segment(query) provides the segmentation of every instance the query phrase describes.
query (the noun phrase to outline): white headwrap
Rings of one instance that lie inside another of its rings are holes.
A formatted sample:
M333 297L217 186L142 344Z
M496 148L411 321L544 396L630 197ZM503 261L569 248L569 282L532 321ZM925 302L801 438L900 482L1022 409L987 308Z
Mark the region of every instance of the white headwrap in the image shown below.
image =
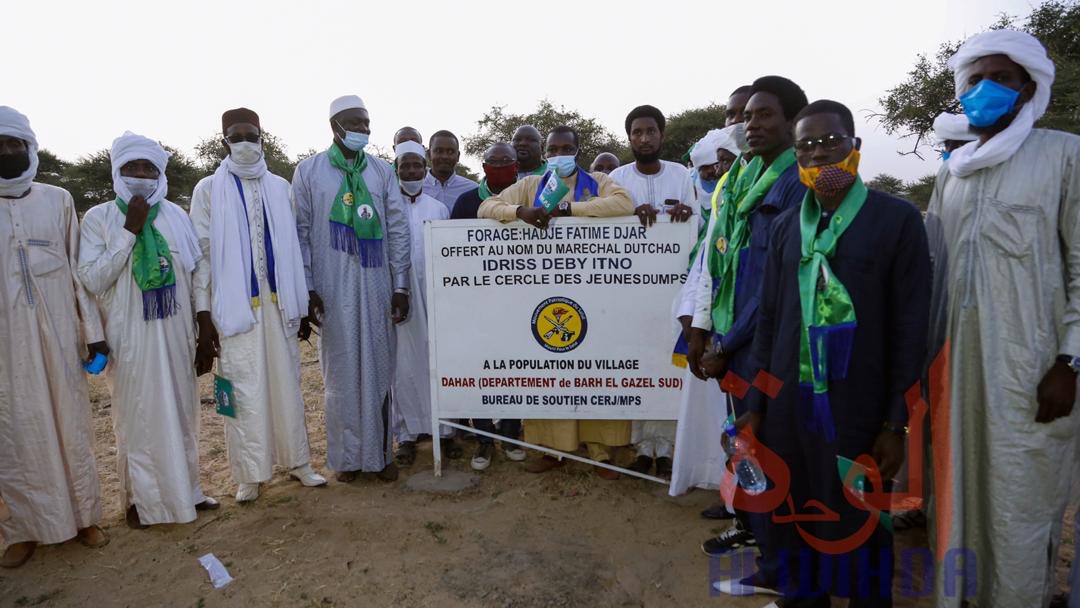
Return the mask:
M1036 84L1036 90L1032 99L1023 106L1008 128L993 137L982 146L977 140L967 144L953 152L947 165L954 176L964 177L984 168L995 166L1009 159L1019 149L1030 133L1035 123L1045 112L1049 104L1051 90L1055 74L1055 67L1042 44L1034 37L1026 33L1007 29L987 32L974 36L964 43L947 64L954 72L957 99L969 89L968 81L973 63L983 57L999 54L1007 55L1011 60L1024 67Z
M110 152L112 167L113 188L116 195L127 202L132 198L132 194L121 178L120 171L123 166L129 162L136 160L148 160L159 170L158 185L154 192L146 200L151 205L155 205L166 197L168 190L168 184L166 176L166 170L168 159L170 155L159 143L146 137L126 131L123 135L114 140Z
M239 165L229 155L221 163L211 178L210 189L210 262L212 282L211 318L222 337L229 337L250 331L256 321L252 306L250 276L252 269L251 235L247 212L247 203L242 196L243 186L235 177L254 180L262 197L265 223L273 254L277 293L276 304L289 324L296 322L308 311L308 294L302 257L290 200L290 186L286 181L267 171L264 158L252 165ZM271 294L260 294L260 305L268 306L275 305Z
M736 156L749 150L745 137L745 123L738 123L721 129L709 131L716 134L717 148L726 150Z
M406 140L398 144L394 147L396 159L400 159L405 154L411 153L419 155L422 159L426 159L426 152L423 146L410 140Z
M158 185L153 194L145 200L151 205L156 205L165 199L168 189L166 174L167 161L170 155L159 143L146 137L127 131L122 136L114 140L110 152L114 193L127 202L133 196L120 177L120 169L127 163L134 160L148 160L159 170ZM182 209L174 205L161 206L157 219L162 219L169 224L170 232L179 242L170 242L170 247L178 250L181 266L187 272L193 271L195 264L201 257L201 250L189 217Z
M973 141L977 139L976 135L970 131L967 117L962 114L941 113L935 119L933 123L933 128L935 137L939 143L947 141Z
M690 154L690 159L696 168L715 164L718 162L717 151L718 146L717 139L713 134L716 131L710 131L692 147Z
M351 109L367 109L363 101L359 96L353 95L345 95L333 100L330 105L329 112L329 117L332 118L337 114L343 111Z
M745 145L745 136L741 134L743 128L739 125L733 125L720 129L712 129L700 140L694 146L691 152L691 159L695 167L718 163L717 150L723 149L736 156L745 151L740 144L740 138Z
M39 163L38 158L38 144L34 133L31 128L27 117L11 107L5 106L0 106L0 136L15 137L26 142L28 149L30 163L28 169L18 177L10 179L0 178L0 196L15 197L23 195L30 187L36 175Z

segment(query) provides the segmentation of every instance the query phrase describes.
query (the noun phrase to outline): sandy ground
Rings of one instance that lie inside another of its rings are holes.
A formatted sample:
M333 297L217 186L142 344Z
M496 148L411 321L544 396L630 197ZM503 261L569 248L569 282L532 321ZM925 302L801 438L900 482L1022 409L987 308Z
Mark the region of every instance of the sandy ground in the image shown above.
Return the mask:
M232 498L235 489L228 471L221 420L206 403L202 414L201 445L204 490L224 503L219 511L200 514L196 523L134 531L123 525L109 397L102 381L92 383L97 462L105 500L104 527L113 540L102 550L89 550L74 542L39 548L31 562L16 571L0 571L0 606L303 606L415 606L529 608L596 606L764 606L769 598L709 597L709 561L699 550L700 542L729 524L702 520L697 513L715 500L715 493L699 491L672 500L663 486L640 480L601 481L588 466L574 463L544 475L530 475L499 455L476 487L456 495L442 496L410 491L404 479L431 468L430 444L422 444L419 459L395 484L369 477L345 485L332 480L326 488L306 489L279 471L254 504L239 507ZM303 368L309 434L315 468L326 465L321 385L315 351L304 345ZM208 552L218 556L236 580L216 591L196 559ZM1072 526L1068 524L1059 572L1062 582L1072 555ZM898 546L926 546L924 531L899 534ZM897 608L931 606L929 599L897 598ZM468 459L452 461L449 468L468 471ZM212 393L204 380L203 396Z

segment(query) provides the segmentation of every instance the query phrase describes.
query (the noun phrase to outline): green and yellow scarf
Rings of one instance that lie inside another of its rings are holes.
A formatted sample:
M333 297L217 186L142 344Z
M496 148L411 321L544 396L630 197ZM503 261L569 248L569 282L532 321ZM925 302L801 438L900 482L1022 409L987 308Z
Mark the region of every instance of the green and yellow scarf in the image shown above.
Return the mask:
M738 265L742 252L750 246L751 229L749 218L752 211L766 195L783 172L795 163L794 148L788 148L765 169L762 157L756 157L725 181L722 192L722 206L716 210L718 214L713 233L708 240L713 246L710 252L710 268L714 281L715 290L712 309L712 317L715 333L722 335L728 332L734 323L735 292ZM732 171L741 166L742 156L733 165Z
M830 269L829 260L834 257L839 239L863 207L869 191L857 175L855 182L823 230L818 233L822 210L813 190L808 190L802 203L800 214L801 256L798 271L798 279L802 316L799 364L799 379L802 402L806 412L805 420L812 431L821 432L830 443L835 440L836 434L828 393L830 380L846 379L857 325L855 311L849 292Z
M332 144L327 152L331 165L344 172L344 178L332 205L329 216L331 245L334 249L352 255L359 255L362 267L381 267L383 263L383 229L379 214L362 174L368 165L367 155L361 150L350 164L336 144Z
M160 203L151 206L145 223L136 238L132 254L132 273L136 284L142 292L144 320L162 319L173 315L179 308L176 298L176 281L172 257L168 243L162 234L153 225L160 208ZM128 209L127 203L118 197L115 201L121 212L126 216Z

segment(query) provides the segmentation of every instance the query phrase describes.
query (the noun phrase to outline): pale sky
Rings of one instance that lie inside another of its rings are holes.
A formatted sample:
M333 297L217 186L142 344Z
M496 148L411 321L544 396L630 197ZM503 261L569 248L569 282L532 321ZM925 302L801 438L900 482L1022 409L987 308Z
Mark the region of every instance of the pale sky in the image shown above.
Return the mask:
M632 106L649 103L670 114L712 102L723 103L731 89L766 74L780 74L800 83L810 99L829 98L845 103L856 113L858 134L864 138L862 172L867 178L884 171L909 180L937 170L936 154L923 161L896 153L911 148L862 118L887 89L903 81L920 51L932 54L941 42L977 34L1003 13L1024 17L1032 5L1022 0L907 0L901 3L860 0L738 2L665 0L507 2L414 0L410 2L236 0L157 2L7 0L4 4L5 84L0 101L27 114L42 146L69 160L105 147L125 130L134 130L190 153L199 140L219 131L222 111L242 105L258 111L263 127L283 139L291 156L309 148L324 149L329 143L328 106L333 97L354 92L364 98L372 118L372 143L389 149L395 129L409 123L426 137L443 127L463 136L476 131L476 121L493 105L506 105L509 112L530 113L542 98L597 118L618 136L624 136L623 119ZM463 157L463 162L477 169L478 160Z

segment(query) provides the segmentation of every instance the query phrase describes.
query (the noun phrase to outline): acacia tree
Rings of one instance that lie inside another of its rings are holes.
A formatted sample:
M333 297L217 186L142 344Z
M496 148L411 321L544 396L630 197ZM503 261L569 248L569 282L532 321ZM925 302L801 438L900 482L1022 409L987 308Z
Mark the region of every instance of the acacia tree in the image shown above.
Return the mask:
M895 195L899 196L903 196L905 192L905 185L902 179L891 175L882 173L865 183L867 187L873 189Z
M663 159L682 163L682 156L710 130L724 127L726 106L713 103L703 107L688 109L668 117L661 154Z
M912 140L912 149L904 154L920 155L920 148L929 143L933 119L941 112L960 112L960 104L956 101L953 75L946 63L963 41L950 41L941 44L934 55L920 54L906 80L891 89L879 100L883 112L871 115L880 121L887 133ZM1037 126L1073 132L1080 131L1080 3L1075 0L1047 0L1035 9L1019 28L1033 35L1043 43L1056 67L1056 75L1049 108ZM1016 27L1014 18L1003 16L988 29Z
M263 149L268 171L287 180L291 180L296 166L300 159L294 161L289 158L285 144L277 137L267 131L262 131L261 136ZM205 175L211 174L228 153L219 134L215 134L200 140L196 147L196 157L201 169Z
M521 125L530 124L534 126L544 135L557 126L568 125L576 129L579 135L580 162L587 165L599 152L611 152L624 161L630 158L628 147L597 120L561 106L557 107L548 100L544 98L533 113L525 114L515 114L507 112L505 106L493 106L477 123L477 132L464 137L464 153L476 157L481 157L483 153L491 144L499 142L509 142L515 129Z

